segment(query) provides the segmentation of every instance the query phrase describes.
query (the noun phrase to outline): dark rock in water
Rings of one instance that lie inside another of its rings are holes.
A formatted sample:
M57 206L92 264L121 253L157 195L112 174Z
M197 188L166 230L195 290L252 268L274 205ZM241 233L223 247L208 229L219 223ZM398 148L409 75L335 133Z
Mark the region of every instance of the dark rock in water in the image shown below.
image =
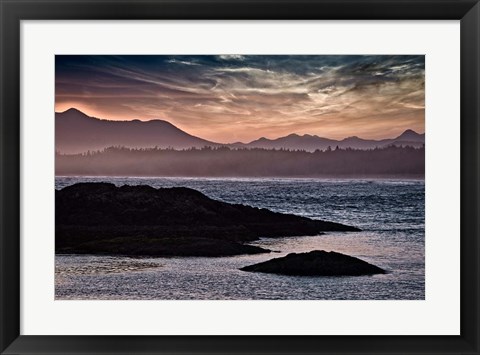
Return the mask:
M122 255L129 256L200 256L209 257L228 256L244 254L250 254L267 253L271 251L258 247L230 241L225 241L217 239L195 238L184 237L174 238L162 238L140 237L123 238L119 237L111 239L101 239L97 241L92 241L76 245L71 250L67 247L62 249L62 253L87 254Z
M239 270L245 271L280 274L294 276L354 276L378 274L384 274L385 270L354 257L335 252L317 251L318 250L307 253L292 253L280 258L273 259L260 263L244 267Z
M231 204L211 199L196 190L185 188L163 188L157 189L147 186L124 186L118 187L110 183L79 183L55 192L56 253L65 253L103 253L132 255L125 252L131 242L137 248L134 255L232 255L265 252L265 249L240 244L264 237L273 237L315 235L325 231L358 231L357 228L336 223L310 219L293 215L283 214L239 204ZM145 242L150 239L157 242L150 244ZM141 247L144 243L150 247ZM157 250L155 254L150 250Z

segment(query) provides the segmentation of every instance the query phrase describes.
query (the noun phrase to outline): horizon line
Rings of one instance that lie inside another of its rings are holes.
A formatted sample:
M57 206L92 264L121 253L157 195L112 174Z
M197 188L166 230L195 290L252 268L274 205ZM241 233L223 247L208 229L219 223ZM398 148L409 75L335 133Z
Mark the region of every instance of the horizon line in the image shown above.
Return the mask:
M100 121L117 122L136 122L134 121L145 123L158 121L167 123L171 125L185 133L191 136L207 141L211 143L222 145L243 144L250 144L259 140L264 139L272 141L291 136L306 137L314 137L336 141L340 142L352 138L356 138L368 141L379 141L397 138L406 132L409 131L419 135L425 135L426 132L420 133L410 128L405 129L396 137L389 137L378 139L370 139L362 138L356 135L345 137L341 139L330 138L322 136L310 134L305 134L301 135L294 132L286 135L273 138L269 138L262 136L249 142L238 141L227 143L221 143L208 140L198 136L195 136L184 130L178 127L172 123L164 119L159 118L147 120L136 119L124 120L118 120L101 118L93 116L90 116L76 107L72 107L60 112L55 110L55 114L61 114L65 113L69 111L77 111L86 116Z

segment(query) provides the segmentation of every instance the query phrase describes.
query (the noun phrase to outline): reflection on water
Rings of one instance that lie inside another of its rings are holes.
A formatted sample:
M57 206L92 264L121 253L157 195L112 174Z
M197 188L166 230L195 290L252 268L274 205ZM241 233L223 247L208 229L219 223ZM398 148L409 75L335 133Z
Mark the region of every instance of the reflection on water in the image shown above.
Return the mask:
M69 259L69 263L57 263L55 271L56 275L62 276L79 275L98 275L114 273L123 273L132 272L161 267L161 265L158 260L152 259L149 260L134 258L103 257L91 259L87 263L84 257L76 256L72 255Z
M242 203L274 210L354 225L362 228L363 232L351 233L327 233L319 236L264 239L252 243L275 251L275 253L232 257L208 258L131 258L121 257L57 255L56 260L56 299L294 299L424 299L424 181L370 180L264 179L189 179L167 178L56 178L56 187L60 188L81 181L110 181L120 185L127 184L146 184L156 187L184 186L194 188L213 198L233 203ZM237 270L241 267L291 253L315 250L332 250L360 258L387 270L388 274L382 275L351 277L297 277L245 272Z

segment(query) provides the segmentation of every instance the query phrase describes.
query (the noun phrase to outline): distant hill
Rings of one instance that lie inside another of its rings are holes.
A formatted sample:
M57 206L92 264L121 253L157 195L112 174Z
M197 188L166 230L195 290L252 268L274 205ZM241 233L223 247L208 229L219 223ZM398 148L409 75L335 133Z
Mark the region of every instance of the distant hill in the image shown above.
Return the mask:
M55 141L56 150L65 154L73 154L104 149L110 146L121 146L135 148L149 148L153 147L181 149L194 147L199 148L206 146L217 146L218 144L193 136L183 131L166 121L160 120L142 121L138 120L128 121L118 121L104 120L88 116L77 109L72 108L67 111L55 114Z
M72 108L67 111L55 114L55 123L56 151L65 154L76 154L91 151L101 150L107 147L118 146L130 148L172 148L178 150L196 148L225 146L231 148L251 148L301 150L312 152L316 150L323 150L338 148L369 149L380 148L392 145L397 146L409 146L419 148L423 146L425 141L425 135L417 133L411 130L407 130L399 136L395 138L379 140L367 140L355 136L339 140L330 139L308 134L302 135L293 134L275 139L260 138L249 143L241 143L223 144L209 141L189 134L166 121L162 120L140 121L141 120L122 121L105 120L91 117L76 109Z
M247 148L282 149L313 151L318 150L334 149L338 146L339 148L368 149L380 148L392 145L397 146L410 146L418 148L422 147L425 142L425 134L419 134L411 130L407 130L399 136L391 139L375 140L367 140L355 136L346 138L342 140L337 140L325 138L314 135L310 135L306 134L302 136L295 134L291 134L287 136L271 140L263 137L247 144L235 143L233 146Z

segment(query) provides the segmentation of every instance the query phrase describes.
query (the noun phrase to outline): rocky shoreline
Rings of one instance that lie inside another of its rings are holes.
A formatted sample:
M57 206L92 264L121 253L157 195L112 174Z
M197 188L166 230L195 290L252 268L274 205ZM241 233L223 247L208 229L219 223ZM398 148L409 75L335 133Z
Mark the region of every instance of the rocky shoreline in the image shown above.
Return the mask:
M232 204L214 200L195 190L187 188L162 188L158 189L148 186L124 186L118 187L110 183L79 183L56 191L55 200L56 205L55 214L56 233L55 250L57 254L87 254L149 256L226 256L248 254L266 253L270 250L246 244L261 238L277 238L281 237L317 235L329 231L359 232L359 228L332 222L311 219L294 215L278 213L240 204Z

